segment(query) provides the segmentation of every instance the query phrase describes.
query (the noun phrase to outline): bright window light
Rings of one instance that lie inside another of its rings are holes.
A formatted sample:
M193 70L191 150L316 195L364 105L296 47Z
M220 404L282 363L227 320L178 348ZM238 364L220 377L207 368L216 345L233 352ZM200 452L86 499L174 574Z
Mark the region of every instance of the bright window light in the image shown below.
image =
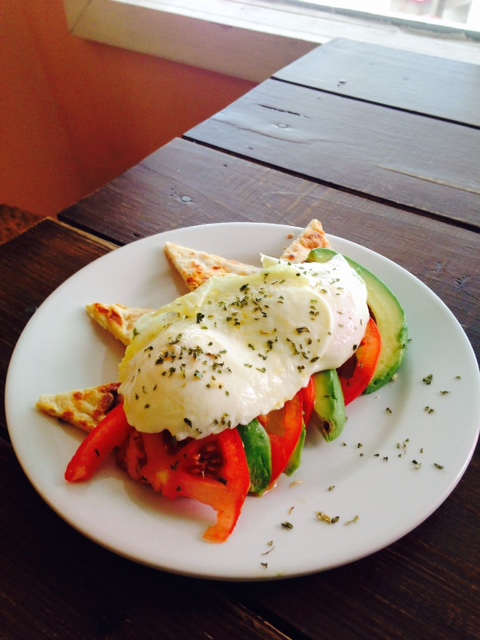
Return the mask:
M393 19L408 20L429 24L432 26L455 27L470 31L480 31L480 0L289 0L291 4L316 6L321 10L333 10L338 12L361 13L368 14L372 16L381 16Z

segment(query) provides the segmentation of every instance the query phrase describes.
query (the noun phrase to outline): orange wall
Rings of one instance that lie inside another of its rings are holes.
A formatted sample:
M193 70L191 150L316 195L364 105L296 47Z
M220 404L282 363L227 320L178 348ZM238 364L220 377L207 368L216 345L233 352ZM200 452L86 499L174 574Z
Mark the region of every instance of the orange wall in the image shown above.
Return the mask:
M245 81L156 58L86 41L69 34L63 8L63 0L9 0L0 2L0 203L44 215L53 215L121 173L161 146L219 110L249 90L254 85Z

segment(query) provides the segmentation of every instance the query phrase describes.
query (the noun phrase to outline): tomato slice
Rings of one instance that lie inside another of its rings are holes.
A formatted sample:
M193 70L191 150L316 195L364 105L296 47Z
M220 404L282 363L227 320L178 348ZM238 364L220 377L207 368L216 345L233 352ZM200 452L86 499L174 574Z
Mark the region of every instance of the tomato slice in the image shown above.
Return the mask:
M81 444L68 465L65 474L65 479L69 482L81 482L90 479L115 448L122 446L129 436L131 428L127 421L122 403L109 412L99 425L92 430Z
M279 477L285 470L301 438L304 423L303 416L303 399L302 390L296 394L292 400L286 402L282 408L271 412L265 416L258 417L260 421L269 435L271 444L272 464L271 488L275 485Z
M337 370L342 388L346 406L364 392L370 383L374 375L381 351L381 336L379 330L375 321L371 318L368 324L364 337L355 353Z
M227 430L217 435L212 435L200 440L189 439L178 443L167 431L154 434L140 433L132 429L129 441L119 457L119 461L133 478L151 485L155 491L161 492L166 498L173 499L181 497L192 498L210 506L217 512L217 522L204 533L204 539L210 542L224 542L232 532L237 522L250 487L250 476L243 444L239 434L236 430Z
M311 418L313 414L316 396L316 387L314 377L312 375L307 386L301 390L302 399L303 403L304 421L305 427L309 425Z

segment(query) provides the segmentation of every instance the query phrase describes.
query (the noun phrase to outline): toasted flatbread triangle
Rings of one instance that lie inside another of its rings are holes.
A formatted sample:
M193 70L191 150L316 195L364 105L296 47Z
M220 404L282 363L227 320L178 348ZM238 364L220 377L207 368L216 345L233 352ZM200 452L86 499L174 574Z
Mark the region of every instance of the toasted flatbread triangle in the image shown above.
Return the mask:
M212 254L187 248L168 241L165 245L165 252L172 263L183 279L189 290L193 291L212 277L217 276L240 275L248 275L259 270L259 267L242 263L237 261L228 259Z
M37 402L36 407L42 412L66 422L86 432L90 431L97 426L114 406L118 396L119 383L111 383L106 385L52 395L42 395Z
M136 322L140 317L154 310L152 309L128 307L118 304L107 305L100 303L94 303L86 306L87 313L105 329L111 333L125 345L129 345L133 337L133 329Z
M284 260L294 263L298 263L305 262L311 250L317 248L329 248L330 244L327 238L320 221L313 219L297 238L285 249L280 257Z

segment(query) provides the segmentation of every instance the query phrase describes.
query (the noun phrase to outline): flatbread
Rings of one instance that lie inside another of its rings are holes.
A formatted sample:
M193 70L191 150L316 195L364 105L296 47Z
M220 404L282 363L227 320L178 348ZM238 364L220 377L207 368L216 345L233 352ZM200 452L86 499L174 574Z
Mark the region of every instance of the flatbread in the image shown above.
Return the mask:
M312 249L321 248L329 248L330 244L327 238L320 221L313 219L300 235L294 241L294 242L285 249L280 257L281 259L286 260L292 263L301 263L306 261L309 253Z
M111 383L106 385L52 395L42 395L37 402L37 409L44 413L57 418L74 426L86 432L93 430L105 417L114 406L118 396L119 383Z
M248 275L261 269L255 266L228 259L212 254L187 248L170 242L165 243L165 252L191 292L214 276L244 275Z
M124 345L128 346L131 342L133 338L133 332L134 326L137 320L144 315L153 311L153 309L128 307L120 304L116 304L108 305L100 303L94 303L86 306L87 313L105 329L109 331L114 337L121 341Z

